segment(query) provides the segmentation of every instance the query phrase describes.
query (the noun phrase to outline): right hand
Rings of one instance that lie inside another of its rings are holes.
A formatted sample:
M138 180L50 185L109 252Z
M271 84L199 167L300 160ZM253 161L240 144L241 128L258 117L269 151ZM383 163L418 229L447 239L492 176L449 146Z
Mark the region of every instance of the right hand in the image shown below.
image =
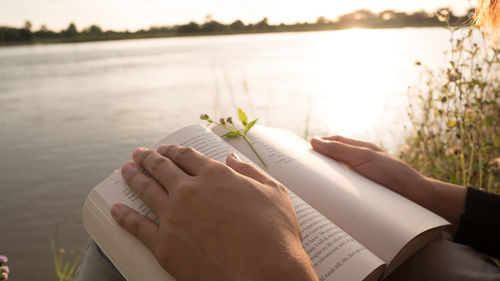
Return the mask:
M455 185L438 181L425 177L413 168L394 158L380 148L373 144L340 136L327 136L329 137L315 138L311 139L311 144L314 150L342 163L346 165L360 174L392 190L434 212L444 217L454 224L458 224L459 218L464 209L465 193L465 188Z
M190 148L172 145L159 147L157 152L143 148L134 150L133 161L123 165L122 175L129 186L157 216L159 221L158 225L146 217L121 204L114 205L110 212L118 223L148 247L162 266L178 280L291 280L318 280L313 265L302 247L299 223L286 189L251 165L240 160L232 153L227 159L227 166L213 160ZM154 177L146 176L145 171Z

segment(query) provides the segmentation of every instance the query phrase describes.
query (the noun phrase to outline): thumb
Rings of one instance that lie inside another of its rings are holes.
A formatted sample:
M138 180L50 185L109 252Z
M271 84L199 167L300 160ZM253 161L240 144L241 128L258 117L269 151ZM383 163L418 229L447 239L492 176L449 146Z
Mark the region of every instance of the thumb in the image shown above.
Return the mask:
M316 151L335 160L342 162L351 167L355 167L365 163L373 159L375 152L372 150L362 147L355 146L335 141L324 140L324 139L313 138L311 141L312 148Z
M246 162L241 161L241 160L236 153L232 153L227 156L226 161L227 165L235 171L240 174L253 179L263 184L267 184L273 182L275 182L262 172L250 164Z

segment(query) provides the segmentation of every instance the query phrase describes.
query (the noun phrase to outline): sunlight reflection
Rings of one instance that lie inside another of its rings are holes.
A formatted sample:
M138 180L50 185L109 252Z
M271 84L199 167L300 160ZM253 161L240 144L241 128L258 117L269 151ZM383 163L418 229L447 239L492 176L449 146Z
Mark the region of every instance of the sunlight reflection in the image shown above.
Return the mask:
M381 68L393 67L396 69L400 67L397 57L390 51L394 43L394 38L386 38L374 37L374 33L369 30L359 29L352 29L338 32L335 36L326 36L316 42L316 47L311 55L318 56L317 63L312 71L311 76L315 77L314 81L315 91L323 94L323 101L320 105L327 114L325 118L331 132L340 132L346 134L361 133L373 127L381 115L388 97L387 86L396 82L396 76L389 77L386 71L380 71ZM335 89L335 93L330 92Z

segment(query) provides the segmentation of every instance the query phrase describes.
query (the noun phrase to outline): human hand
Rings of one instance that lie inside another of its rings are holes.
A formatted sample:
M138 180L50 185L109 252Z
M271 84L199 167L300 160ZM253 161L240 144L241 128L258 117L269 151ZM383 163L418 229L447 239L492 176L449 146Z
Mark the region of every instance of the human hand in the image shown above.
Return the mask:
M391 156L378 147L373 144L340 136L330 136L319 139L314 137L311 141L313 149L333 159L343 163L360 174L398 193L449 220L456 227L460 216L464 210L465 193L466 191L464 187L442 182L428 178L424 176L411 167Z
M425 179L423 176L414 169L402 162L392 157L374 144L362 141L339 136L329 136L320 138L312 138L311 143L313 149L325 155L346 165L360 174L400 194L405 195L412 192L420 186Z
M122 168L122 175L131 188L157 216L159 221L158 225L124 205L120 204L114 205L110 211L118 223L143 243L154 255L162 267L178 280L317 280L313 266L302 247L300 230L297 218L285 188L250 165L241 161L234 155L228 155L227 166L213 160L190 148L172 145L159 147L156 152L144 148L136 149L133 154L133 162L126 163ZM147 177L143 171L148 171L154 178Z

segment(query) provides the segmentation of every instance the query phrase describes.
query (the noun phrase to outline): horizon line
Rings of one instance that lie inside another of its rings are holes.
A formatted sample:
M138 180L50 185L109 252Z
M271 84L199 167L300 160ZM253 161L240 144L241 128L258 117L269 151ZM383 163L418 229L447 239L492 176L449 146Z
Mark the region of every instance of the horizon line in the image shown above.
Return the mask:
M334 18L329 18L322 15L318 15L315 21L300 20L294 21L283 21L277 22L269 21L269 25L292 24L296 24L315 23L320 17L332 22L338 21L340 17L362 11L367 11L377 15L379 15L385 12L404 13L407 15L417 14L422 12L430 16L441 10L449 10L453 15L458 16L465 17L471 9L476 9L472 4L465 12L464 15L454 15L454 9L448 6L444 7L440 7L432 11L429 11L425 9L407 10L387 9L376 11L365 8L359 8L343 14L338 15ZM145 26L134 28L102 28L110 31L133 32L155 28L168 27L172 27L194 23L201 25L208 22L213 21L223 24L228 25L235 22L240 21L247 25L257 23L265 19L269 19L269 17L265 16L256 21L252 21L244 20L238 17L231 21L219 21L211 16L211 14L207 14L202 22L195 20L189 20L182 23L152 24ZM90 27L94 25L101 26L99 23L92 23L85 25L78 24L76 21L71 20L63 27L58 29L54 28L53 30L65 30L69 25L73 24L80 27L82 29ZM21 28L25 27L28 22L33 26L33 22L29 19L25 19L23 24L19 25L13 25L0 23L0 27L6 27ZM52 30L44 22L38 25L40 30L44 25L48 30Z

